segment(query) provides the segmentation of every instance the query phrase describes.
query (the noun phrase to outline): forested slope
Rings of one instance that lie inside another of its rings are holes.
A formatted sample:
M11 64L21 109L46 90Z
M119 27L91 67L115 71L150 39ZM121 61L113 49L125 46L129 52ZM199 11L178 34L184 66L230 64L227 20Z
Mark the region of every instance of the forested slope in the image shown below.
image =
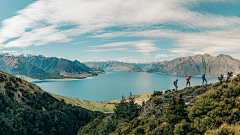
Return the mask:
M44 91L39 87L35 85L0 71L0 130L0 134L9 135L17 134L26 135L34 135L36 134L41 135L45 135L52 134L50 135L65 134L77 134L78 129L86 124L98 116L104 114L100 112L93 112L80 107L73 106L64 102L64 100L60 101Z

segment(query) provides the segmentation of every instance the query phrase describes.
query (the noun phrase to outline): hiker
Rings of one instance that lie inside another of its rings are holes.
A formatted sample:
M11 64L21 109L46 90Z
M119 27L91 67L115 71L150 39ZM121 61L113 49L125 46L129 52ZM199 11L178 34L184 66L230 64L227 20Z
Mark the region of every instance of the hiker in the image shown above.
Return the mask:
M203 79L202 86L204 83L205 80L207 85L207 81L205 77L205 74L202 75L202 81Z
M190 76L186 78L187 82L186 87L187 87L188 83L190 88L190 80L191 76Z
M177 84L178 78L175 82L174 80L175 91L177 91L178 87Z

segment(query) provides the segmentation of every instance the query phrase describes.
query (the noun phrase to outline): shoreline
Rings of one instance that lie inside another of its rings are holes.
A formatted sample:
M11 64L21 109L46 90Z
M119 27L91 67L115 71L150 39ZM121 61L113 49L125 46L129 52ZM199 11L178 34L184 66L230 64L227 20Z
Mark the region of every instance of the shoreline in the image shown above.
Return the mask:
M75 80L90 79L92 79L96 76L92 75L91 76L81 77L82 78L78 77L80 78L73 78L75 77L70 78L72 77L67 78L53 79L45 79L41 80L37 79L26 79L28 80L24 79L25 80L29 82L45 81L66 81L70 80L68 81ZM101 74L96 75L98 76L103 74L107 74L109 73L105 72Z

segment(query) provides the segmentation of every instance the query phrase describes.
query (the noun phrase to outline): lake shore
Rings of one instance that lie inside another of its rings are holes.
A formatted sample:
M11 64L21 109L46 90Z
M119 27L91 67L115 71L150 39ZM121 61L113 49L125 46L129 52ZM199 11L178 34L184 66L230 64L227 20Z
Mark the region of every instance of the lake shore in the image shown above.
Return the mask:
M24 77L20 77L23 79L29 82L45 81L63 81L70 80L68 81L73 80L78 80L87 79L91 79L96 76L98 76L104 74L109 74L105 72L103 73L102 73L95 75L86 76L76 77L74 77L70 78L72 77L67 78L69 77L57 79L42 79L44 80L30 78Z

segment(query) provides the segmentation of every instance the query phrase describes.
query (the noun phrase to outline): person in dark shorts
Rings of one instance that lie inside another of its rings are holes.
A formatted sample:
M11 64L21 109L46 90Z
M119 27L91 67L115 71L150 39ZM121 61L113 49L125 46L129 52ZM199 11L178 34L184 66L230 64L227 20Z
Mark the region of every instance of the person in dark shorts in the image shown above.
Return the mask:
M207 81L205 77L205 74L202 75L202 81L203 79L202 85L204 84L204 80L205 81L207 85Z
M177 91L178 87L177 85L178 79L175 81L174 80L175 91Z
M190 88L190 80L191 76L190 76L186 78L187 82L186 87L187 87L188 83Z

